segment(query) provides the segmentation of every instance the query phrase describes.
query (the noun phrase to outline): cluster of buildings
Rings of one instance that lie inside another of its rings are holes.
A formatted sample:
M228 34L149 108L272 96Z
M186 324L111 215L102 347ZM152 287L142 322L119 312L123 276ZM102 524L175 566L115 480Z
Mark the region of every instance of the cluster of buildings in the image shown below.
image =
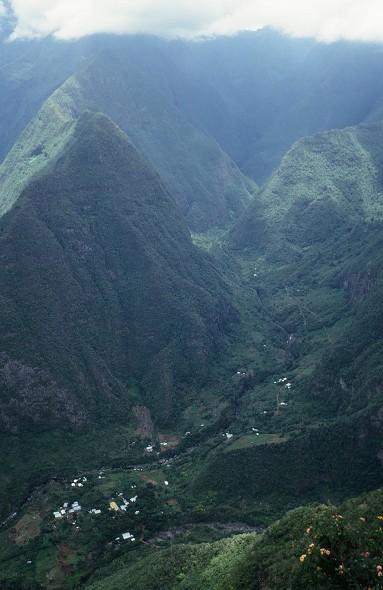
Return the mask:
M110 504L110 509L116 511L120 511L125 512L129 504L134 503L137 501L138 496L136 495L132 497L128 500L124 498L122 493L118 493L119 501L122 501L122 503L118 505L116 501L111 501ZM131 487L132 489L137 488L135 487L137 486L133 485ZM136 511L135 514L139 514L139 511Z
M291 389L292 385L292 383L288 382L288 378L286 377L282 378L281 377L278 381L274 381L274 384L280 384L280 385L284 384L284 387L288 389Z
M69 506L68 502L63 503L63 504L59 509L58 511L54 511L53 514L56 519L60 519L79 512L82 508L78 501L73 502L69 508Z
M129 540L132 542L134 542L136 540L134 536L134 535L129 532L124 532L126 533L122 533L121 538L124 540ZM117 541L121 540L120 539L120 537L118 537L114 540Z
M74 479L72 483L71 481L71 487L83 487L84 483L87 482L87 478L85 477L81 477L83 478Z

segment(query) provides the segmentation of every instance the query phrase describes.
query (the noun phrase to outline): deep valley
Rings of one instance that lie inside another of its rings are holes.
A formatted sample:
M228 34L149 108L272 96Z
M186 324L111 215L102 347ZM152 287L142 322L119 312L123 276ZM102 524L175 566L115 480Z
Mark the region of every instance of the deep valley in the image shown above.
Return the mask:
M297 40L268 29L197 42L164 40L144 35L96 35L69 42L44 39L7 42L0 61L0 341L0 585L3 590L71 589L98 590L249 590L382 588L383 452L383 192L382 45L341 41L326 45L310 39Z

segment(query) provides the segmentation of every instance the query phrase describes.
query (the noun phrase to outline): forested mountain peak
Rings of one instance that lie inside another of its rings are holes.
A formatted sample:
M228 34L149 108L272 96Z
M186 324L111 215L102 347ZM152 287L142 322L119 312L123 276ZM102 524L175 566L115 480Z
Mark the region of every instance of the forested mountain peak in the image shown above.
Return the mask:
M85 112L78 119L73 135L52 169L27 186L14 207L2 220L2 311L7 343L4 347L3 371L9 362L23 363L29 372L49 371L49 392L39 381L28 390L28 383L3 379L4 396L3 424L6 428L25 427L28 420L41 426L40 398L64 390L63 407L55 406L62 423L68 420L75 425L97 417L97 401L109 404L109 412L116 414L115 404L119 405L118 413L125 416L132 403L125 382L133 377L143 384L148 405L157 408L157 419L169 419L182 404L182 396L175 390L207 379L209 361L214 359L232 312L224 284L210 260L193 246L188 230L172 199L163 187L157 175L141 157L123 133L105 115ZM68 411L79 404L82 411ZM43 412L50 414L49 401ZM44 416L45 428L50 421Z
M173 196L190 226L196 230L203 230L215 225L226 224L241 213L256 191L256 184L243 175L214 139L190 123L165 95L129 60L122 61L111 49L103 48L88 57L79 65L73 62L74 72L44 103L36 116L29 124L1 166L0 175L1 212L7 210L17 198L20 191L28 180L53 161L72 128L72 124L84 110L100 111L106 114L127 133L138 149L161 175L162 180Z

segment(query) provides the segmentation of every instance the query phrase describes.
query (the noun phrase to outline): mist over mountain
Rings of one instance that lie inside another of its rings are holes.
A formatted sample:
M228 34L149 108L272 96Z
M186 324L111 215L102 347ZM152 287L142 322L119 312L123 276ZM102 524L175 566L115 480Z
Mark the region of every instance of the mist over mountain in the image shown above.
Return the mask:
M269 28L255 32L244 32L233 37L219 38L202 42L167 41L144 35L127 37L98 35L72 42L59 42L48 39L37 41L19 41L2 45L2 112L0 154L4 157L22 130L37 112L44 100L91 56L106 50L115 57L119 63L146 82L164 93L172 104L189 122L216 139L223 149L247 175L262 183L279 163L283 154L297 138L321 131L378 120L381 114L383 57L380 45L371 43L339 42L327 45L308 39L301 40L285 37ZM150 98L145 94L146 103Z
M2 42L0 57L0 328L0 513L0 584L3 589L74 588L164 588L249 589L317 588L380 587L382 462L383 452L383 401L382 394L383 200L382 45L343 42L325 45L310 39L293 39L269 29L195 42L140 36L95 35L72 42L45 40Z

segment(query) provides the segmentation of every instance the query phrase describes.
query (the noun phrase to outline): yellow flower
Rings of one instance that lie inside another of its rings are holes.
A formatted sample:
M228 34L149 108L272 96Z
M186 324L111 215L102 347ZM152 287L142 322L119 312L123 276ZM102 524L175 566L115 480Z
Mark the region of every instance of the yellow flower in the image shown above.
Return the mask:
M306 558L306 554L304 554L300 556L300 559L299 557L300 562L304 562L304 561Z

